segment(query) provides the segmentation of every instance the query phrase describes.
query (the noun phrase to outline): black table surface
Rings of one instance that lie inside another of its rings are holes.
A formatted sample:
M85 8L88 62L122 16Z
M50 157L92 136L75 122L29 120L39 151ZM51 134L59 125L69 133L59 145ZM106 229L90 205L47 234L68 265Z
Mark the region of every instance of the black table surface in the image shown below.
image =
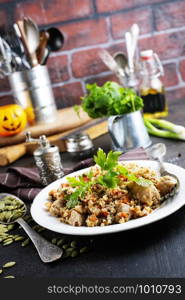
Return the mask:
M146 277L185 277L185 261L184 257L185 251L185 206L172 215L158 222L136 229L125 232L101 236L93 237L93 246L91 251L75 258L60 259L59 261L49 264L45 264L41 262L32 244L24 248L19 244L15 243L12 245L4 247L0 244L0 265L8 261L17 261L16 267L9 272L18 278L22 277L37 278L67 278L110 277L114 278L119 277L128 278L135 277L139 278ZM153 143L160 142L164 142L167 147L166 161L185 167L185 143L180 141L176 141L153 137L152 138ZM175 101L170 104L168 119L179 124L185 125L185 102L182 100ZM111 143L108 135L105 135L95 140L95 147L101 147L107 151L111 148ZM33 166L33 159L30 157L25 157L12 164L12 166ZM73 165L75 162L70 160L68 155L65 153L61 155L64 167ZM84 237L81 242L85 243L89 238ZM7 168L0 168L0 172L4 172ZM58 233L53 235L59 237Z

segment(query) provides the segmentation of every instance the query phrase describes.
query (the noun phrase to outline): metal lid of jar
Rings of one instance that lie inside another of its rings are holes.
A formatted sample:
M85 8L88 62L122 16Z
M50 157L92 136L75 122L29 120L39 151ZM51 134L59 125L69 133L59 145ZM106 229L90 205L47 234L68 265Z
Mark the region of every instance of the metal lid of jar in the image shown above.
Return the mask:
M75 152L84 151L90 149L92 149L94 147L92 141L89 136L89 135L82 133L75 133L77 134L73 134L67 137L66 142L67 152Z

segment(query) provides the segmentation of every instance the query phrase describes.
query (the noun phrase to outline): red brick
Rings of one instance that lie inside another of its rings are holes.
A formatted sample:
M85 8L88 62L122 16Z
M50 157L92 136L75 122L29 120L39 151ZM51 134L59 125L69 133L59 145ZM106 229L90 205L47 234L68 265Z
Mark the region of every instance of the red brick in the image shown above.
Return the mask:
M80 51L73 54L72 59L72 70L75 77L82 77L86 76L95 75L105 71L109 71L109 68L104 64L99 56L99 51L103 48L94 48L96 49L84 50ZM113 44L109 47L106 50L112 55L116 53L122 51L126 52L124 43L120 43L118 44Z
M68 66L68 60L66 55L62 55L64 56L56 56L49 58L48 63L49 72L52 83L57 83L68 80L69 79Z
M0 26L2 26L6 24L7 22L7 17L5 11L1 9L0 12Z
M175 63L172 63L164 65L164 68L165 76L161 78L163 82L165 87L168 87L173 86L178 84L178 79L176 71L176 65ZM108 75L104 76L98 77L95 76L86 80L86 83L94 83L94 82L98 84L98 85L102 85L107 81L115 81L119 83L119 81L117 77L113 74Z
M183 88L177 88L173 90L169 91L167 91L167 100L172 101L174 101L175 99L179 100L178 99L180 100L181 98L183 102L185 99L185 87L181 87ZM183 113L184 115L184 112Z
M80 104L81 102L80 97L82 97L84 93L80 82L77 82L68 84L58 87L56 87L53 89L57 105L58 108L69 107L67 106L72 106L75 104Z
M99 56L98 52L100 51L100 48L95 48L97 49L92 49L84 51L84 50L73 54L72 59L72 70L75 77L82 77L97 74L107 70L107 68L104 64Z
M142 34L147 33L152 31L152 26L151 22L152 18L152 14L151 9L138 9L130 12L118 14L111 17L112 30L112 34L115 39L123 38L126 31L130 28L132 24L137 23L139 26Z
M110 81L114 81L119 83L119 81L117 77L113 74L108 75L99 77L95 77L97 76L91 78L85 81L87 82L84 83L91 83L89 84L95 83L100 86L102 86L105 82Z
M140 40L139 41L140 50L153 49L159 56L161 60L175 57L182 56L185 54L185 41L184 37L185 35L185 31L180 31L178 32L170 33L155 35L151 37L142 39Z
M177 27L184 26L185 22L185 4L184 0L183 2L178 2L160 5L155 8L154 13L155 21L156 25L156 29L159 31L164 30L169 28L173 28Z
M169 87L177 85L179 81L178 78L176 70L176 64L174 63L168 63L170 64L166 64L162 67L164 67L164 77L162 77L162 81L163 81L165 87Z
M92 13L92 4L90 0L51 0L38 0L40 1L33 0L35 1L23 2L16 4L16 9L15 16L16 14L16 19L21 18L25 15L29 16L35 20L39 24L45 24L57 22L78 18L87 16Z
M11 104L15 103L14 102L14 100L12 96L11 95L7 95L5 96L0 96L0 106Z
M107 48L109 49L107 49L109 53L113 56L114 54L118 52L122 52L126 54L126 47L124 42L119 43L113 44L109 47Z
M65 40L65 44L64 49L71 49L89 45L97 44L106 42L108 39L108 37L107 24L105 19L99 19L97 20L89 20L71 24L61 26L60 28L61 30L64 34L66 38Z
M185 82L185 60L181 60L183 61L180 61L179 68L181 75L182 78Z
M14 2L12 0L0 0L0 4L1 3Z
M99 12L110 12L118 10L126 9L128 8L137 7L142 5L156 3L161 2L161 0L97 0L96 2L97 4L97 8ZM163 2L169 1L167 0L163 0Z

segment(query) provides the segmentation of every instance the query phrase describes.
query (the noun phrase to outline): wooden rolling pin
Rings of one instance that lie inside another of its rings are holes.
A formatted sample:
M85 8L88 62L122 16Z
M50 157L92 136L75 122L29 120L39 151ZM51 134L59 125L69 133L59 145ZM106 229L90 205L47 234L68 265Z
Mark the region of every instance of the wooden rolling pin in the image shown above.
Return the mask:
M81 131L89 135L91 139L94 139L106 133L107 133L107 121L104 121L100 123L96 124L94 124L95 122L90 121L88 125L79 127L78 129L74 130L69 130L60 134L53 135L49 137L48 138L48 139L51 143L57 145L59 148L61 153L62 152L66 151L66 147L65 138L66 137L71 133L75 133ZM6 166L20 158L26 154L32 154L34 150L38 147L38 143L21 143L21 144L0 148L0 166ZM89 128L84 129L82 128L87 127Z

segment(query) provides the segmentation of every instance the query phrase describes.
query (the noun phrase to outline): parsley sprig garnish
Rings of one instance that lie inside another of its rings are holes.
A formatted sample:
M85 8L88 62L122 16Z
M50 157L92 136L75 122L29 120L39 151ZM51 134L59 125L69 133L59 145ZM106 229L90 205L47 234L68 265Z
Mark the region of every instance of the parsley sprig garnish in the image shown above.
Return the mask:
M69 209L73 208L80 203L79 200L84 197L86 193L91 191L91 186L97 183L108 188L114 188L118 186L120 181L120 175L122 175L130 181L136 182L137 184L145 187L151 184L151 181L146 179L142 177L138 178L133 174L128 171L127 168L117 163L121 152L115 152L111 151L107 154L101 149L99 149L96 156L94 156L94 160L97 165L101 168L103 175L100 175L93 179L93 172L92 170L84 176L72 177L67 177L68 182L74 190L71 194L66 196L67 201L66 205Z

